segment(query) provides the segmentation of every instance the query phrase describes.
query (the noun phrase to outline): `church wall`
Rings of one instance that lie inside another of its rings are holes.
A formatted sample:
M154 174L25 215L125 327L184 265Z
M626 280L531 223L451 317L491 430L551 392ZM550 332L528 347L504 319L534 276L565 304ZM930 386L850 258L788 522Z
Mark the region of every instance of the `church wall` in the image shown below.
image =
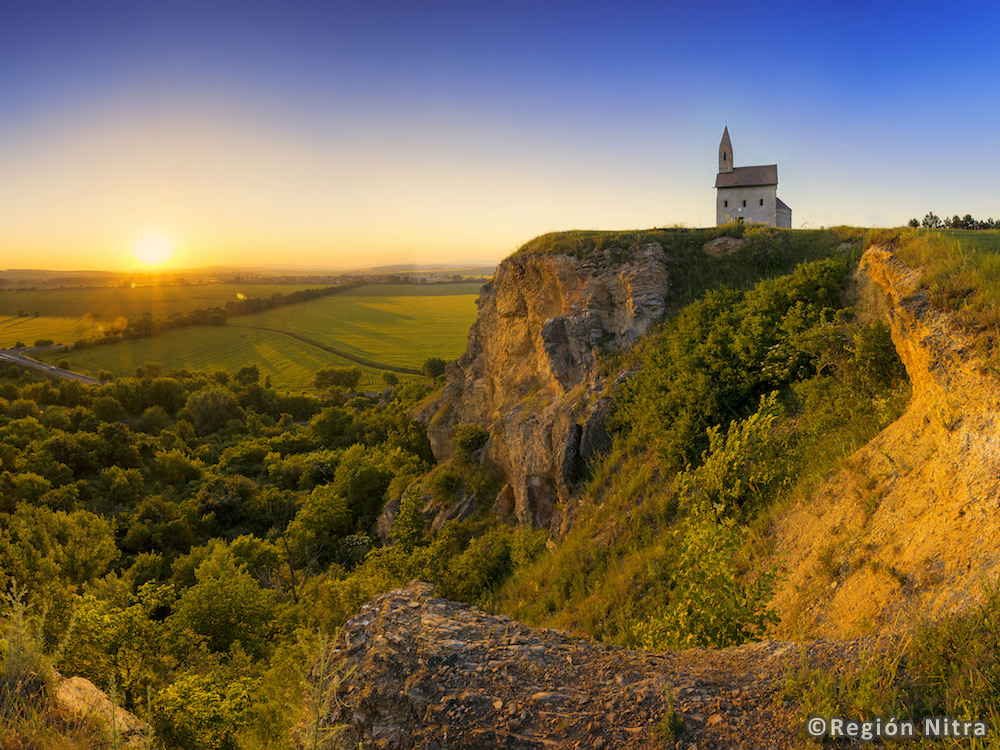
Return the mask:
M776 184L766 186L723 188L717 189L717 226L742 218L745 223L760 223L777 226ZM724 204L728 200L728 207ZM746 206L742 206L745 200Z
M777 222L777 226L781 228L791 228L791 220L792 214L791 209L782 208L778 208L776 214Z

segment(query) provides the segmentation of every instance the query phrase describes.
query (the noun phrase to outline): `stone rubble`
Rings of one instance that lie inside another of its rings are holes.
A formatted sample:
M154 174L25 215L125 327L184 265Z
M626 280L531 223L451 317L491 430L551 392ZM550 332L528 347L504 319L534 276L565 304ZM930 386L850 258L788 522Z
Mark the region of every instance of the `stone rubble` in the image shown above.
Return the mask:
M630 651L550 629L533 629L502 615L491 615L472 607L435 597L432 585L413 581L406 587L383 594L368 602L343 629L339 645L346 667L335 701L338 707L325 723L350 725L346 746L385 750L489 748L527 749L558 748L700 748L794 748L808 746L791 706L781 695L787 670L801 664L802 646L769 641L725 649L658 653ZM809 660L844 657L851 647L832 642L809 645ZM682 726L673 735L663 732L672 709Z

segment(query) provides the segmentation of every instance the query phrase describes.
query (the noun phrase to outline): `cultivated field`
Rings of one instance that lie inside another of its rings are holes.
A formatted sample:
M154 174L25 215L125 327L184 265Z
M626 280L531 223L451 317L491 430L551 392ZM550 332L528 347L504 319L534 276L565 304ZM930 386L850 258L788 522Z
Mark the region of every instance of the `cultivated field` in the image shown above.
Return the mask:
M273 386L293 390L310 389L315 370L328 366L359 366L363 372L362 387L381 387L381 370L395 370L401 379L417 377L400 370L418 370L425 359L432 356L452 360L464 350L469 328L475 318L479 284L451 284L443 285L371 285L324 298L229 320L226 326L201 326L178 329L145 339L46 355L45 360L69 359L71 370L95 374L104 369L115 375L131 375L137 367L150 362L160 363L167 371L177 369L234 371L245 365L257 364L263 377L270 374Z
M426 358L436 356L451 360L464 350L469 328L476 317L475 300L480 286L477 282L441 285L377 285L354 288L343 293L297 305L287 306L230 320L228 326L261 328L299 334L316 342L335 347L340 353L392 367L419 368Z
M93 320L69 317L13 317L0 316L0 348L11 348L19 341L31 347L36 340L47 339L62 343L71 343L83 337L96 334L99 329L99 323Z
M20 313L30 316L37 314L43 317L114 320L119 317L131 318L139 317L148 312L155 318L167 317L171 312L185 312L201 308L220 307L242 295L247 298L268 297L275 293L287 294L298 290L328 286L323 284L257 284L207 283L203 284L139 286L134 287L122 286L59 290L55 289L28 290L22 291L0 289L0 317L16 316Z

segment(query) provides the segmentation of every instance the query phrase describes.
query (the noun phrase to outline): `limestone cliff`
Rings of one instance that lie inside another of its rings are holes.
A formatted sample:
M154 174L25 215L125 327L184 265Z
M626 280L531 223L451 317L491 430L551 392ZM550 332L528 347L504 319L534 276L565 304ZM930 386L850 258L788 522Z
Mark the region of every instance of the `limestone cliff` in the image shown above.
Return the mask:
M606 379L600 372L600 354L629 347L664 313L669 284L666 255L657 242L637 247L596 252L584 260L565 254L518 254L501 263L491 284L484 286L478 301L478 319L471 329L466 352L449 366L441 394L414 414L426 425L435 456L441 461L453 453L452 437L456 424L479 423L490 431L486 455L501 466L508 483L498 500L499 511L522 523L546 528L559 525L556 502L567 499L581 462L589 459L607 440L603 425L610 411L610 401L600 398Z
M785 575L775 603L790 630L805 627L810 634L832 636L908 625L913 621L961 608L976 599L981 581L995 578L1000 568L1000 386L978 351L972 336L929 302L928 291L920 286L920 270L906 267L886 248L870 248L864 255L857 274L860 308L885 319L912 383L913 395L905 414L854 455L816 491L781 516L772 530L776 551L774 559Z

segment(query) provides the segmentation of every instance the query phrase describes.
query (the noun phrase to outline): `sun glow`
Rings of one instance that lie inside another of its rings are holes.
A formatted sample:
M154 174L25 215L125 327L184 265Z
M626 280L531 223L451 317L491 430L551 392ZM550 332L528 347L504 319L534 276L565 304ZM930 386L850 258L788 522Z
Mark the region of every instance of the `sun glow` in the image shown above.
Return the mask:
M172 257L174 250L173 242L160 232L149 232L142 235L135 243L133 247L133 254L136 260L145 265L152 267L157 267L163 265Z

